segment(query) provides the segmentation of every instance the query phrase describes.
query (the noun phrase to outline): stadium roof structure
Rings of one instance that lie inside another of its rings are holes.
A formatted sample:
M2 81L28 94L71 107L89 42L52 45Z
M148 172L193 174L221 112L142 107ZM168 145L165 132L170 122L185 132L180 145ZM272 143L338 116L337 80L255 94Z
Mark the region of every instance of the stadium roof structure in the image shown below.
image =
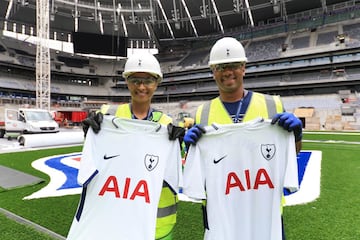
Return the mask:
M326 13L328 5L350 2L339 0L314 0L310 1L298 0L49 0L49 9L50 27L52 31L61 31L69 33L75 31L128 37L129 39L148 40L156 42L187 39L192 40L215 35L224 35L236 29L246 28L284 21L291 15L314 9ZM36 2L45 0L0 0L0 21L36 26Z

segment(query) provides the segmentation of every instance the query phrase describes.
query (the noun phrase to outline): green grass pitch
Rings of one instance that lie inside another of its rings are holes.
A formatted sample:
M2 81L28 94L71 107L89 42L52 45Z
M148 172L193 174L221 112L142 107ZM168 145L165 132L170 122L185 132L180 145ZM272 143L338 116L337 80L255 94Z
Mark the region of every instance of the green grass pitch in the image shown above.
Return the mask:
M316 201L302 205L288 206L284 208L284 221L287 240L360 240L360 196L359 192L360 180L360 134L335 133L331 134L304 133L303 150L322 150L321 191L320 196ZM81 151L81 146L73 147L48 149L39 151L34 151L0 154L0 164L46 179L46 182L38 185L6 191L0 188L0 207L18 215L63 236L66 236L72 221L79 199L79 195L29 200L22 200L22 198L44 187L49 182L49 177L31 167L31 162L42 157ZM180 202L178 209L178 221L174 235L174 240L201 240L203 231L200 205L187 202ZM0 213L0 240L38 240L53 239L49 236L39 232L33 228L16 222Z

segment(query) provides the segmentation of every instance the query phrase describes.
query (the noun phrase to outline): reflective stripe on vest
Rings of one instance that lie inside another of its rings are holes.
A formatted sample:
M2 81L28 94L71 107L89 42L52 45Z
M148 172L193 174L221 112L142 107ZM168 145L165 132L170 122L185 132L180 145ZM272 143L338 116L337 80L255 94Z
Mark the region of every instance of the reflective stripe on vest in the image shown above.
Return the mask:
M176 223L176 216L178 197L173 191L168 184L164 181L159 201L158 208L156 226L156 234L155 239L163 238L168 235L173 229ZM109 114L113 115L117 117L127 118L131 119L132 115L130 107L130 104L123 104L119 105L106 105L100 109L103 114ZM172 122L172 118L161 112L157 111L152 111L151 121L160 123L166 125Z
M244 116L243 121L244 122L260 117L268 119L275 115L277 113L283 112L284 110L282 103L279 96L272 96L259 93L253 92L253 94L248 107L246 111ZM205 103L198 108L196 115L196 123L204 125L204 126L213 124L211 123L227 124L234 123L220 99L219 97L214 99Z

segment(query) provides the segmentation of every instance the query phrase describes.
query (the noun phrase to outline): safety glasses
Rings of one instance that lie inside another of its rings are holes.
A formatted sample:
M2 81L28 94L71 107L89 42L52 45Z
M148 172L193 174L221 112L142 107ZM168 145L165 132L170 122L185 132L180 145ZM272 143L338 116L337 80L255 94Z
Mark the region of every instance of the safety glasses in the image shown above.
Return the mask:
M142 84L145 86L154 86L158 81L158 79L151 77L147 78L133 77L128 77L127 80L128 83L131 84L138 86L140 86Z
M238 62L236 63L229 63L219 64L211 66L212 70L217 71L224 71L225 69L232 70L236 70L244 66L245 64L245 62Z

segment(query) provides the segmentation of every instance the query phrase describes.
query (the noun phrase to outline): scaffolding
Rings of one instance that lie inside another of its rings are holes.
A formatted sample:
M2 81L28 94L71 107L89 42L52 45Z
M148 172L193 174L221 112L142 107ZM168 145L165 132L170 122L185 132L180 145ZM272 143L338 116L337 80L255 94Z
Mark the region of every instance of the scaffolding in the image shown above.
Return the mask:
M36 52L36 107L42 109L50 110L50 88L51 67L50 62L49 37L49 1L45 0L36 0L36 2L37 34L38 40Z

